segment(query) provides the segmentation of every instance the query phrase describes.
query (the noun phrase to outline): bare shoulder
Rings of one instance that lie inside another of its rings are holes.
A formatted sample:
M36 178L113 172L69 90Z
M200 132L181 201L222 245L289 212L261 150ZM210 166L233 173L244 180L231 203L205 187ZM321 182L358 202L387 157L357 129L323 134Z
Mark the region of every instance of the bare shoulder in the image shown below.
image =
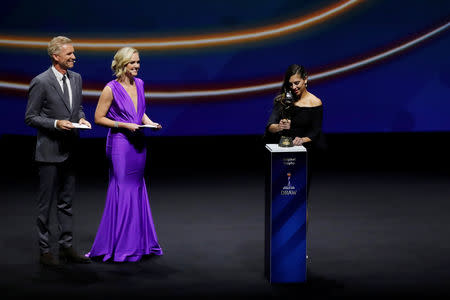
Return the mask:
M310 102L312 107L319 106L323 105L322 104L322 102L318 97L317 98L314 94L310 93L309 92L310 96Z
M107 85L106 85L103 90L100 96L100 100L107 101L112 101L113 97L112 88Z
M102 93L104 92L108 93L112 93L112 90L110 86L108 85L106 85L103 90Z

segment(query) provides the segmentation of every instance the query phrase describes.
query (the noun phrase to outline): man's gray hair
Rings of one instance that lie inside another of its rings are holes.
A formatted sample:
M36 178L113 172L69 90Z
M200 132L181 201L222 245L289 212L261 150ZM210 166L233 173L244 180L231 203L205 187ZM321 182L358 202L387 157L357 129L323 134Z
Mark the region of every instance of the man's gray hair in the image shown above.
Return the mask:
M64 44L71 44L72 42L72 40L64 36L59 36L55 37L49 42L48 47L48 53L51 58L53 58L53 54L58 54Z

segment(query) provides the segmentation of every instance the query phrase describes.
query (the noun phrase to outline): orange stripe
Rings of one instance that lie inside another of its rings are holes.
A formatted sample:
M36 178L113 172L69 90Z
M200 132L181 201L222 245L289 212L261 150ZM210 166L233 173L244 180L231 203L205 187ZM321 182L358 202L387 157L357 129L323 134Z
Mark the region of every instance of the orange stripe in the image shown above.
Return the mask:
M127 39L125 43L121 40L83 39L74 39L74 44L78 49L97 50L116 49L125 46L132 46L141 49L151 49L155 50L164 49L191 48L209 46L225 45L259 40L276 37L298 31L314 24L325 21L338 14L342 13L362 1L360 0L345 0L304 17L282 23L249 30L244 30L232 33L209 35L200 35L189 37L182 37L151 39ZM48 40L45 38L15 37L0 36L0 45L7 47L47 47Z

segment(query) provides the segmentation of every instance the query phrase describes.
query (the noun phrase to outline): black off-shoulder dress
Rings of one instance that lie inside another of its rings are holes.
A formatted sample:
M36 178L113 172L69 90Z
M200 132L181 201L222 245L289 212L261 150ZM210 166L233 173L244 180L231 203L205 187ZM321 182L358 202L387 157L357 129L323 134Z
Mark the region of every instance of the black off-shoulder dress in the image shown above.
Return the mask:
M289 130L283 131L283 135L289 136L293 138L298 137L307 137L311 139L311 142L304 143L303 146L308 150L308 166L307 193L309 194L313 156L322 138L323 105L311 107L303 107L292 105L286 112L290 117L291 123L291 127ZM271 124L278 124L282 117L283 106L277 101L274 106L266 127L265 138L265 143L279 143L282 132L274 133L269 132L268 129Z

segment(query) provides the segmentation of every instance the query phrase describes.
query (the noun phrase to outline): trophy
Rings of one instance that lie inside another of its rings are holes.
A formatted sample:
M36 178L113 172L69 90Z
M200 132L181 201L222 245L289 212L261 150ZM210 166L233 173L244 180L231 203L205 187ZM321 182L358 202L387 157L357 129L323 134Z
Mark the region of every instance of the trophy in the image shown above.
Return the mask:
M284 98L282 99L281 103L282 107L281 112L281 119L285 119L290 120L290 109L293 103L293 99L292 95L290 91L287 91ZM293 147L293 138L288 136L288 130L283 129L281 133L281 137L278 146L281 147Z

